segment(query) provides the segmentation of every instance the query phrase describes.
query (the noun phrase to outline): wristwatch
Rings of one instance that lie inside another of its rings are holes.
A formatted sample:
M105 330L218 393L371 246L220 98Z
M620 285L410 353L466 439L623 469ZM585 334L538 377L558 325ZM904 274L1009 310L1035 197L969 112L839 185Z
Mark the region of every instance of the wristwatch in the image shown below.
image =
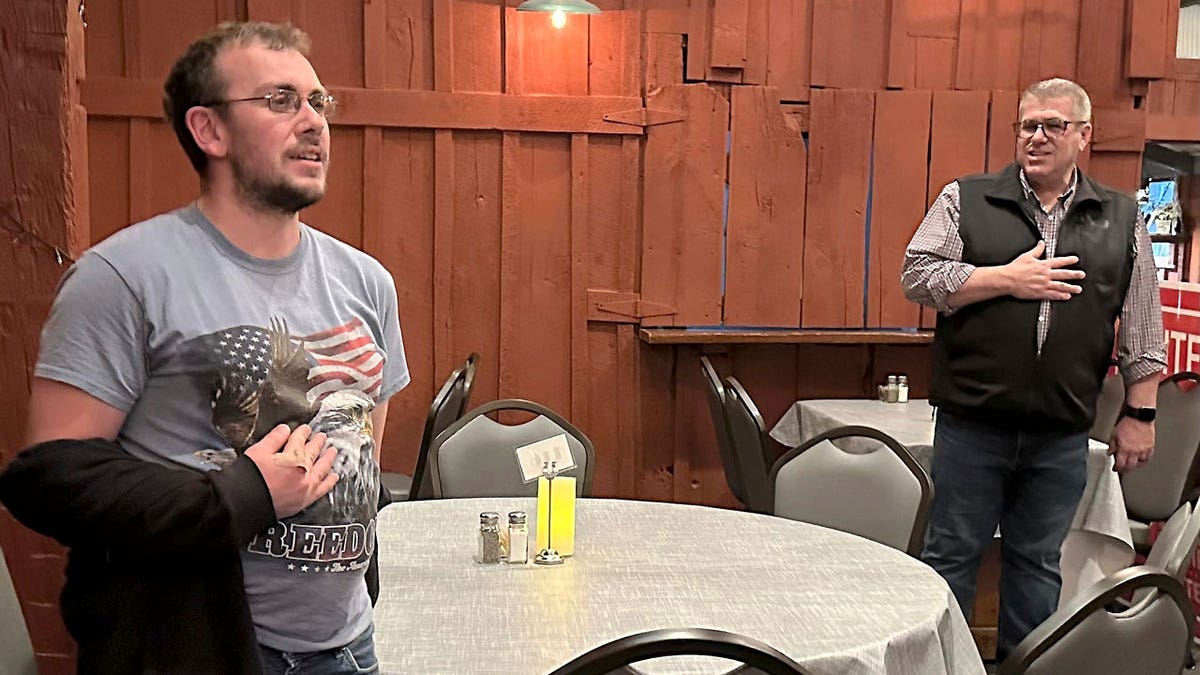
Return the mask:
M1156 409L1151 407L1145 407L1135 408L1127 404L1123 404L1121 412L1121 416L1128 417L1145 422L1151 422L1155 420L1156 416Z

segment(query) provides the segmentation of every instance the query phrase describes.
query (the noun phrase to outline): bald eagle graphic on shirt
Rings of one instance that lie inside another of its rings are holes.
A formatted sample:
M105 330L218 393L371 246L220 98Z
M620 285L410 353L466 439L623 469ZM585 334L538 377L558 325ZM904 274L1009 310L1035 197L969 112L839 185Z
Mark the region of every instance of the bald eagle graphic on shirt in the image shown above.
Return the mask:
M358 318L334 328L305 335L292 335L284 318L271 318L268 327L242 325L211 332L188 341L189 354L210 373L211 423L228 447L196 452L204 460L222 469L280 423L293 428L308 423L314 431L327 433L327 444L338 449L333 469L340 477L329 495L276 526L285 528L357 523L363 528L373 527L379 491L379 470L374 458L375 446L370 416L381 386L384 357Z

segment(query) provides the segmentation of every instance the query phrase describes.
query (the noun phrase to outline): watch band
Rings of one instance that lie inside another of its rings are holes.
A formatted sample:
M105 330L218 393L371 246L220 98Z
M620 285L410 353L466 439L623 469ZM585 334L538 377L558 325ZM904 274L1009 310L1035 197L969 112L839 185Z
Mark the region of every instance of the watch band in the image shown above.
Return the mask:
M1156 409L1151 407L1142 407L1136 408L1124 403L1121 412L1122 417L1130 417L1145 422L1150 422L1155 420L1156 416Z

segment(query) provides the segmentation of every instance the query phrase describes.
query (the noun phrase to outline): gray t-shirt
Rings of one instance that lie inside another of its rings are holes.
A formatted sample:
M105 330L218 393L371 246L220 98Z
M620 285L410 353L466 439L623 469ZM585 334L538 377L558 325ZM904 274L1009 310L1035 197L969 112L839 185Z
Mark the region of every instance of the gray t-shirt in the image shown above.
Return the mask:
M259 260L236 247L193 205L126 228L87 251L64 277L43 333L36 376L71 384L128 414L117 441L133 456L193 470L219 470L276 425L309 423L339 449L334 469L341 477L330 495L258 535L242 553L246 590L259 642L284 651L314 651L345 645L369 626L371 611L363 577L373 547L379 480L369 413L409 382L398 317L396 290L391 275L370 256L303 224L299 246L286 258Z

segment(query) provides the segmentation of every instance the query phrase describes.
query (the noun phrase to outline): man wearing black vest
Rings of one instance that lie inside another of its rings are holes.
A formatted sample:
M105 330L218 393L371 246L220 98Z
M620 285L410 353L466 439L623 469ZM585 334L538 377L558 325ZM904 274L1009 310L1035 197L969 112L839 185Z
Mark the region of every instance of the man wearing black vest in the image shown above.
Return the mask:
M901 282L909 299L939 310L935 339L931 402L938 407L933 470L935 497L923 558L947 580L965 616L971 612L978 566L998 523L1003 537L997 656L999 661L1056 609L1061 588L1060 551L1087 480L1088 436L1099 391L1116 340L1120 370L1127 386L1126 407L1110 438L1115 471L1131 471L1149 459L1154 447L1154 412L1158 379L1166 361L1160 305L1150 241L1133 199L1086 176L1075 163L1092 136L1090 99L1081 86L1055 78L1034 84L1022 94L1016 126L1016 162L995 174L964 177L944 187L907 248Z

